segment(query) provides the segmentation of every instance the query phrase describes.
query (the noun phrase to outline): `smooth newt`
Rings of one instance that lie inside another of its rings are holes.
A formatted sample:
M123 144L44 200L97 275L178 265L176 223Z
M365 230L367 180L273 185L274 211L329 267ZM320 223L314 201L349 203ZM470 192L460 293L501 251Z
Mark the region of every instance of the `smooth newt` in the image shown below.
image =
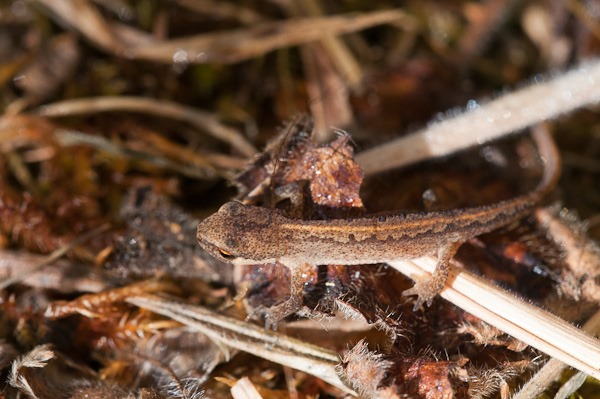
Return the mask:
M535 189L527 194L493 204L483 206L442 211L434 211L415 213L397 213L388 215L350 219L318 220L299 220L287 218L277 210L231 202L226 203L214 214L199 223L197 237L201 246L218 259L235 264L263 264L279 261L292 271L292 296L302 292L294 273L304 264L322 265L329 264L371 264L403 259L410 259L438 253L438 262L433 276L415 283L414 288L404 291L403 295L417 295L415 310L425 302L429 304L446 283L449 268L448 263L460 245L469 239L507 225L531 212L555 186L560 174L560 159L552 138L545 128L537 128L532 134L538 148L539 155L545 163L543 177Z

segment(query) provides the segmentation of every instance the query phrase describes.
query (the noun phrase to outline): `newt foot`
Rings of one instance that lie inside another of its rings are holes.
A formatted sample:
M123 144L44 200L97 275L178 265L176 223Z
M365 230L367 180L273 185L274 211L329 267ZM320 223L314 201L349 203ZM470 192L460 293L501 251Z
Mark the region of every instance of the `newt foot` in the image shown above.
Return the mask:
M430 278L418 281L417 281L413 287L407 290L402 293L403 296L408 296L417 295L414 306L413 307L413 311L417 311L425 302L427 306L431 306L432 302L436 295L440 292L443 287L443 284L440 285L438 279L434 278Z
M293 296L285 301L277 305L271 307L261 306L255 308L249 316L249 318L256 319L263 319L265 324L265 329L272 330L276 330L279 322L288 316L298 311L303 306L302 297Z

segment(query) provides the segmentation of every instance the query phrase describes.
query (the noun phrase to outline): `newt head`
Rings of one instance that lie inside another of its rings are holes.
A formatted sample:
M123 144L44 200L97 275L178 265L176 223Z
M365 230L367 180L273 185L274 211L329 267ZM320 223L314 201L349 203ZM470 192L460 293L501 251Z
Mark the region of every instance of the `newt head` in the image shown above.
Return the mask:
M245 205L239 202L232 201L226 203L214 214L199 223L197 231L197 238L201 247L216 258L222 261L235 264L261 264L274 262L286 253L283 242L279 238L278 219L285 219L278 211L262 207Z

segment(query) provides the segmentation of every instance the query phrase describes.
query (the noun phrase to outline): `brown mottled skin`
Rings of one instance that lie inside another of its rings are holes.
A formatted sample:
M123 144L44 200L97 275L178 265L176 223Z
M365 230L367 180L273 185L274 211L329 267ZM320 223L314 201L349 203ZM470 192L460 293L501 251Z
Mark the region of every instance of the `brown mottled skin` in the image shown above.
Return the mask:
M545 164L544 175L537 188L528 194L490 205L461 209L348 219L322 220L297 220L287 218L276 210L230 202L225 204L214 214L199 224L197 236L201 246L217 258L236 264L260 264L279 261L294 271L304 264L370 264L437 254L439 259L434 275L430 278L416 283L412 289L405 291L403 295L418 295L415 308L426 302L430 303L433 297L444 287L448 274L448 262L462 243L471 238L509 224L531 212L537 205L555 186L560 172L560 160L552 139L545 129L539 129L533 135Z

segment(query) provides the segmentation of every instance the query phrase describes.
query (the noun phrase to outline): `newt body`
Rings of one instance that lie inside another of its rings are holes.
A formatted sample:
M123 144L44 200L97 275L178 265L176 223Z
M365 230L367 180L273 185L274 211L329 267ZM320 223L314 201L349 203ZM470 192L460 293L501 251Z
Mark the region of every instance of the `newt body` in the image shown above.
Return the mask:
M334 264L371 264L438 254L438 262L434 275L428 279L416 282L414 287L405 291L403 295L418 295L414 308L429 302L444 287L448 274L448 263L460 245L469 239L507 225L529 214L553 189L557 182L560 172L560 160L552 138L544 129L534 131L533 136L545 165L543 177L537 187L527 194L489 205L451 210L390 215L348 219L320 220L299 220L287 218L277 210L231 202L226 203L214 214L199 224L197 238L202 247L219 259L236 264L263 264L278 261L290 268L293 276L296 269L307 263L315 265Z

